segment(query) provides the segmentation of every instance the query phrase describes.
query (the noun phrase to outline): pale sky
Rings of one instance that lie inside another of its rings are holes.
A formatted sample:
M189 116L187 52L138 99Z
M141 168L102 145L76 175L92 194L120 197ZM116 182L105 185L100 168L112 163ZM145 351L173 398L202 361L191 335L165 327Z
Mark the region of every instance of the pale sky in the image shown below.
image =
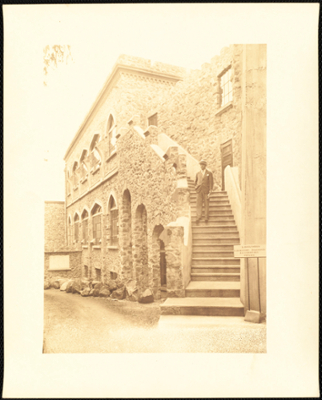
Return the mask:
M229 15L221 15L212 7L201 8L195 5L179 8L174 5L120 5L92 7L90 12L85 14L78 13L79 7L70 6L66 7L57 7L56 12L43 16L47 23L45 28L51 36L50 42L43 41L43 45L70 44L74 62L67 65L61 63L56 70L48 73L48 86L43 88L43 98L47 120L51 121L46 130L46 142L44 150L44 166L48 179L45 183L45 195L47 200L64 199L63 155L109 74L119 54L132 55L194 69L198 68L220 52L221 48L230 44L227 37L215 33L220 25L223 29L229 25ZM54 34L56 25L60 30ZM208 39L213 36L210 47ZM206 8L212 11L207 13Z

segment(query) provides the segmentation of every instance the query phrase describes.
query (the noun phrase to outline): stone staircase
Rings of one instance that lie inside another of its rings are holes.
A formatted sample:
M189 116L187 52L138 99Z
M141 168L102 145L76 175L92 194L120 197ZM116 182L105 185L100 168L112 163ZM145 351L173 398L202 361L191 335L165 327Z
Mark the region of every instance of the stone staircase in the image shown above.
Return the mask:
M161 306L162 315L172 314L179 315L237 316L244 316L244 307L240 300L240 260L234 257L234 245L239 243L239 235L227 194L226 192L212 192L209 202L209 220L206 224L203 216L200 222L196 224L196 201L197 195L194 188L194 182L188 178L188 182L190 193L190 202L192 217L192 253L191 280L186 289L184 298L168 298Z

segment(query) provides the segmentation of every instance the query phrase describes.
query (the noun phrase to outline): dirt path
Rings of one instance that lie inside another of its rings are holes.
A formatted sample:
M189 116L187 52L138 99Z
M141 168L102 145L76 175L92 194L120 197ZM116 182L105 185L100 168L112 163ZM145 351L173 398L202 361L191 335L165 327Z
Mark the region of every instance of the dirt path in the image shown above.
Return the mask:
M160 312L160 302L149 304L141 304L102 298L85 297L75 294L69 294L53 289L45 290L44 341L44 353L119 353L162 352L166 353L181 352L244 352L259 353L266 352L266 326L253 324L229 325L224 323L214 327L200 327L160 329L158 323Z

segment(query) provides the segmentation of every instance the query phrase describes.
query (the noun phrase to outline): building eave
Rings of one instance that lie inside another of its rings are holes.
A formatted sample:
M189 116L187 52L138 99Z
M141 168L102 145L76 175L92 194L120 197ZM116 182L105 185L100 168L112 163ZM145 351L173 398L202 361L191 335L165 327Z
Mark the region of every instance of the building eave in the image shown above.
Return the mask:
M114 86L117 80L117 74L120 72L134 72L158 79L164 79L170 81L175 82L179 81L183 79L182 77L177 75L164 73L148 69L140 68L135 67L117 63L114 67L111 73L102 88L93 104L79 128L68 148L63 159L66 160L73 148L76 143L80 137L86 125L95 111L104 95L104 94Z

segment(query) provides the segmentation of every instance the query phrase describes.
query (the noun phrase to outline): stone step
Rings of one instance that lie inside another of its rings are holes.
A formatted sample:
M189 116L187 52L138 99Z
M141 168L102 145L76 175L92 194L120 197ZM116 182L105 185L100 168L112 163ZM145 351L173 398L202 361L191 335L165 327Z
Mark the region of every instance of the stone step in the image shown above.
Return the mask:
M168 298L161 306L161 315L196 315L219 316L244 316L244 307L239 298L235 297L230 298L228 297L187 297L183 298Z
M213 200L215 201L211 201L208 203L213 204L220 206L230 206L230 203L228 199L226 200L225 198L224 200L218 199ZM191 196L190 199L190 203L192 204L196 204L196 201L191 201Z
M211 221L213 221L213 224L220 224L224 225L229 224L235 224L235 222L233 214L229 215L209 215L209 222L211 217ZM196 220L196 214L194 213L192 213L192 222L195 222ZM203 220L200 220L200 224L204 223L204 219ZM204 217L204 215L203 214L203 219Z
M222 195L217 197L211 196L210 195L209 204L217 203L217 201L220 205L220 199L223 199ZM197 195L195 195L192 193L190 193L190 204L196 204L197 202ZM229 201L227 196L227 198L224 198L225 201Z
M204 257L208 258L215 257L234 257L234 251L232 250L214 250L204 251L206 250L200 251L195 251L193 248L192 257L195 258L200 258Z
M227 193L225 192L213 192L212 194L211 192L210 198L223 198L227 199L229 198ZM188 187L188 188L190 192L190 196L197 196L197 195L196 191L192 188Z
M198 223L195 221L191 221L192 225L192 227L197 226L197 227L204 226L208 226L210 225L214 227L215 228L223 228L224 230L227 228L233 228L237 227L234 220L222 221L215 220L213 216L210 220L210 217L207 223L204 219L201 219Z
M240 274L238 273L191 273L191 280L194 281L226 281L224 282L233 281L240 282Z
M185 291L186 298L187 297L240 297L240 282L224 282L216 281L212 282L204 281L206 282L200 281L191 281L188 285Z
M219 265L240 265L240 260L239 258L231 257L193 257L192 260L192 267L198 265L212 265L210 266Z
M210 237L206 234L201 233L203 234L195 234L194 238L193 239L193 245L197 245L195 246L202 245L236 245L240 243L240 241L239 237L233 238L224 238L220 237L216 238Z
M223 211L217 211L209 210L208 218L213 217L215 218L228 217L234 218L232 211L225 210ZM196 221L196 212L192 210L191 215L193 223L194 222ZM202 220L205 217L204 212L202 214Z
M223 204L214 200L210 199L209 203L209 207L210 207L216 210L218 209L219 210L231 209L231 208L230 204ZM190 199L190 204L191 208L196 208L197 206L196 202Z
M203 225L195 223L196 224L192 224L192 228L193 232L198 233L198 232L213 233L238 233L237 227L236 225L226 226L215 225L210 221L209 220L207 224L205 221Z
M194 252L221 251L229 251L234 252L234 245L232 244L193 244L192 247L192 251Z
M196 265L191 267L191 273L240 273L240 266L238 265Z
M236 233L230 232L219 232L213 233L215 232L202 231L198 231L196 232L193 228L192 233L193 239L193 243L195 239L238 239L239 241L239 236L237 231Z
M210 204L208 210L209 208L209 211L217 212L228 211L232 212L232 210L230 206L219 206L212 204ZM195 214L197 210L197 208L195 204L191 204L190 202L190 208L191 212ZM205 212L203 206L203 213Z

